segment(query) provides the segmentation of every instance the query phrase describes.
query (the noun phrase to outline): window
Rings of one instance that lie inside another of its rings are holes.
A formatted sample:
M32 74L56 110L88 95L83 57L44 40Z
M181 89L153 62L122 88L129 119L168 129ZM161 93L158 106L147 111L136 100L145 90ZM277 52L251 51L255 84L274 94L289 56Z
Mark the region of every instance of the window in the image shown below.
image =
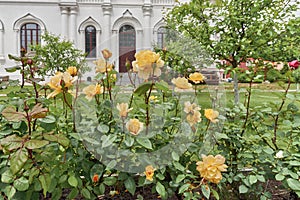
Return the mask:
M96 30L94 26L87 26L85 29L85 52L87 53L87 57L90 58L95 58L96 56Z
M159 48L163 48L165 45L166 29L165 27L160 27L157 32L157 44Z
M25 23L21 28L21 48L24 48L27 52L30 51L31 51L31 46L35 46L35 45L39 44L41 39L40 40L41 32L40 27L38 24L34 23Z

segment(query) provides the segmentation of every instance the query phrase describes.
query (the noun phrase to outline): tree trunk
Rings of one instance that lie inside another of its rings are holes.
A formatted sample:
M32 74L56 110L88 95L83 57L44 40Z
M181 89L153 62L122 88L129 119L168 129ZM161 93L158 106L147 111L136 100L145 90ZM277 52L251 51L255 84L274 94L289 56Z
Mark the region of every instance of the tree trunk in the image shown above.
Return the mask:
M233 78L234 83L233 81L234 89L234 102L236 106L239 102L239 97L238 82L238 75L235 71L234 76L234 80Z

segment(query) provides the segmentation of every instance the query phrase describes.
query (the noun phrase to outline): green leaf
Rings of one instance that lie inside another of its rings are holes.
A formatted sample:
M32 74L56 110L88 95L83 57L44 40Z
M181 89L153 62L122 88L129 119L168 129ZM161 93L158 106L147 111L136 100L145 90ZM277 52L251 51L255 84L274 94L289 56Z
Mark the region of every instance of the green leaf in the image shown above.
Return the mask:
M289 161L289 165L294 166L300 166L300 162L295 160L291 161Z
M156 82L155 84L155 88L156 88L165 92L169 91L168 83L167 83L163 81L159 81L161 82Z
M125 180L124 184L126 189L133 195L135 194L136 188L136 184L133 178L131 177L129 177L129 178Z
M178 193L180 194L186 191L191 185L189 183L185 183L187 184L182 185L179 189Z
M49 141L56 142L60 144L65 147L67 147L68 146L70 142L68 138L65 136L61 134L43 134L44 139L48 140Z
M48 115L44 118L39 118L38 121L46 124L52 124L56 122L56 118L55 117L51 115Z
M43 194L45 197L47 193L50 185L51 183L51 178L50 174L43 174L39 176L39 180L41 184L43 190Z
M24 148L20 149L17 150L17 151L12 154L11 155L10 164L10 168L13 174L15 174L19 172L22 168L28 159L28 151Z
M22 177L14 181L14 183L13 183L15 188L19 191L25 191L29 188L29 184L28 179L24 178L26 177Z
M14 180L14 176L11 171L12 170L8 169L3 173L2 172L1 178L1 182L6 183L12 183Z
M215 137L216 137L217 140L224 139L228 139L230 138L226 135L228 134L220 133L216 133Z
M164 186L159 182L157 182L156 186L156 190L159 195L161 195L162 198L166 198L166 191Z
M73 188L69 194L68 193L67 199L75 199L78 195L79 192L77 188Z
M21 57L10 55L12 54L8 54L9 59L17 61L21 61Z
M9 121L17 122L23 120L25 120L26 114L23 112L17 112L15 108L13 107L6 107L2 112L3 117Z
M248 192L248 188L244 185L240 185L239 188L239 193L243 194L241 193L247 193Z
M179 183L183 180L185 180L183 179L187 176L184 174L179 174L176 178L175 182L178 183Z
M81 192L81 193L86 199L90 199L91 197L90 191L88 189L84 188L83 188Z
M132 136L126 135L125 138L124 142L127 147L131 147L134 143L134 138L130 137Z
M105 186L102 182L99 186L99 191L101 195L105 193Z
M152 85L152 83L150 82L146 82L142 84L134 91L134 94L141 95L145 94L150 88Z
M10 186L6 186L4 189L4 193L7 195L8 199L13 199L11 198L15 195L16 191L16 190L13 186L9 185Z
M117 135L110 134L112 135L104 135L101 137L102 143L102 148L104 148L112 145L115 140L117 139Z
M114 185L117 181L117 178L115 177L106 177L103 182L105 185L110 186Z
M174 161L173 164L175 168L181 171L185 171L184 165L183 167L179 162Z
M210 189L208 185L201 185L201 190L203 195L208 199L209 199L210 195Z
M21 69L21 67L19 66L12 66L14 67L9 67L5 68L6 72L7 72L11 73Z
M108 128L110 127L105 124L100 124L97 126L97 130L101 132L102 133L108 133L110 128Z
M216 199L217 200L221 199L220 198L218 193L216 193L218 192L213 189L211 189L213 195Z
M277 174L276 173L275 178L277 181L281 181L284 180L285 176L281 174Z
M68 183L73 187L77 187L78 186L78 182L75 176L74 177L73 175L68 178Z
M11 135L6 137L2 139L1 138L0 144L5 147L8 151L12 151L12 150L20 148L22 146L23 140L22 138L15 135Z
M136 138L136 140L139 144L148 149L152 149L152 145L151 141L147 138Z
M274 150L269 147L265 147L263 150L266 152L264 153L270 154L270 155L274 153Z
M250 175L249 177L249 181L250 185L252 185L256 183L257 181L257 177L254 175Z
M288 186L293 190L296 191L300 191L300 181L299 180L291 179L293 178L288 178L287 181Z
M25 143L25 147L27 147L29 149L37 149L43 147L48 144L49 144L49 141L43 140L37 140L31 139L33 140L30 140Z
M173 151L171 155L172 155L173 160L178 161L179 161L179 157L180 158L178 154L174 151Z

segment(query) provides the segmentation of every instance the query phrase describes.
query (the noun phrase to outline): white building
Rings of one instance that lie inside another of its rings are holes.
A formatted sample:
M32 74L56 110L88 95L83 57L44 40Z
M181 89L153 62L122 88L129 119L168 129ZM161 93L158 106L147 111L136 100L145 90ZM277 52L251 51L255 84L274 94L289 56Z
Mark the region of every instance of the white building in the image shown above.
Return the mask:
M12 78L19 78L19 73L10 74L5 71L4 67L13 66L17 64L8 58L8 54L19 56L21 47L29 49L30 44L43 43L40 36L46 31L56 35L60 35L67 39L73 41L76 47L88 53L87 61L91 64L92 62L101 57L101 50L107 48L111 50L113 54L113 60L115 61L116 69L120 72L125 72L124 63L127 56L132 60L135 52L147 48L151 48L153 44L162 44L164 31L163 10L170 8L174 5L175 0L0 0L0 76L8 75ZM88 73L85 77L89 76Z

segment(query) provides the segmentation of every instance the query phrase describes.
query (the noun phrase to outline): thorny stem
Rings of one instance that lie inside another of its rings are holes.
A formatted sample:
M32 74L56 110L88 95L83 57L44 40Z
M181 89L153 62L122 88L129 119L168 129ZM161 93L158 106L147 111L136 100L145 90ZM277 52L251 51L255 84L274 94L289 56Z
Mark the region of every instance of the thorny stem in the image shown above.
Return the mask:
M153 80L148 93L148 96L146 92L145 96L146 112L146 135L148 132L148 127L150 123L150 119L149 106L149 101L151 94L154 84L154 82Z
M107 59L105 63L106 67L106 72L107 86L108 91L110 99L111 103L112 102L112 98L111 89L109 82L109 75L107 67L108 67L108 64Z
M243 128L241 135L242 137L246 129L247 121L248 123L249 113L250 115L249 111L250 107L250 102L252 90L253 78L251 78L249 85L248 95L246 109L246 115L244 123L242 128Z
M277 138L277 134L278 126L279 115L285 103L287 94L289 89L291 85L291 80L289 76L288 83L288 84L284 94L284 97L280 106L277 112L277 114L275 118L274 127L274 135L272 141L272 142L277 150L278 148L276 142Z

